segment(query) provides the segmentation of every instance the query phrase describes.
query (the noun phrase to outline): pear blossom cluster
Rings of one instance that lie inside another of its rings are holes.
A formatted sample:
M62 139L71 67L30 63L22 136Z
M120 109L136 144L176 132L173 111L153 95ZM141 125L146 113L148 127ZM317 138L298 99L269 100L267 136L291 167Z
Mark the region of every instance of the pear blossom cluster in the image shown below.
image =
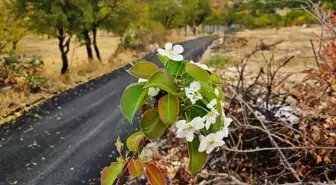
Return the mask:
M198 117L196 117L189 122L185 120L180 120L176 122L177 131L176 133L176 137L179 138L186 138L188 142L192 142L196 135L200 136L199 137L200 143L198 150L200 152L205 152L208 154L210 153L216 148L223 146L226 143L222 140L226 137L228 137L229 131L229 127L232 121L232 119L228 117L226 117L223 113L224 127L219 131L205 135L203 134L202 129L207 129L207 123L213 118L209 119L207 114L204 118ZM210 114L212 114L211 111Z
M225 116L224 111L220 114L217 109L217 99L212 99L206 106L209 110L207 114L203 117L196 117L189 122L185 120L179 120L176 124L177 130L176 134L178 138L186 138L189 142L193 141L195 135L199 135L200 144L198 150L200 152L206 152L207 154L211 153L214 149L219 147L225 144L224 140L223 142L224 137L228 137L229 131L229 126L233 119ZM197 81L193 81L190 86L185 88L185 93L186 97L190 100L193 105L198 101L203 99L203 98L200 92L201 88L201 84ZM203 134L202 129L209 130L211 125L215 124L217 120L222 114L222 119L224 123L224 127L219 131L205 135ZM219 91L216 87L215 92L216 96L219 96Z
M185 87L184 90L185 95L192 105L195 105L199 101L206 105L207 111L208 111L206 115L202 117L198 116L190 120L178 120L175 125L177 129L176 134L176 138L185 138L188 142L192 142L196 136L199 138L200 144L198 150L200 152L205 152L208 154L212 152L215 149L224 145L223 138L228 137L229 131L229 126L233 119L226 117L223 111L220 113L217 108L219 103L223 106L223 102L220 102L216 99L211 100L210 102L206 102L201 93L201 83L197 81L194 81L190 83L189 87ZM174 45L174 47L172 43L167 43L163 49L157 49L158 53L166 57L171 60L176 62L181 61L185 58L181 54L184 50L181 45ZM215 124L217 120L221 120L224 124L223 128L219 131L212 133L210 131L211 125ZM208 67L206 64L196 63L193 61L189 62L209 72L213 71L213 69ZM148 90L148 95L152 96L156 96L160 90L159 88L153 88ZM214 94L218 97L220 96L220 92L218 88L214 88Z

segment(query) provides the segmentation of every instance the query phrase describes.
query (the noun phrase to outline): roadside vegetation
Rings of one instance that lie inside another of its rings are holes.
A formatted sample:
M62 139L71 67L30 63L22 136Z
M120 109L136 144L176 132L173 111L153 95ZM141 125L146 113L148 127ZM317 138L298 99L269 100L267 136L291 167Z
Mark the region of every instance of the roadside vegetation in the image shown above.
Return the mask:
M105 185L116 184L217 184L336 184L336 38L336 3L332 0L319 1L275 0L239 2L215 0L82 0L75 1L65 0L42 1L32 0L2 0L0 6L0 116L5 116L0 123L6 123L11 116L19 116L19 112L27 107L91 79L110 72L138 57L162 47L166 41L181 41L198 36L199 28L205 25L238 26L241 30L231 35L225 35L216 40L204 55L200 64L183 59L183 46L167 43L157 56L164 65L163 69L150 62L136 61L128 71L133 76L140 79L126 88L121 100L121 111L131 123L138 109L142 110L140 131L133 134L125 141L118 139L115 145L120 157L102 172L101 183ZM42 57L27 50L39 40L43 48L50 44L53 55Z

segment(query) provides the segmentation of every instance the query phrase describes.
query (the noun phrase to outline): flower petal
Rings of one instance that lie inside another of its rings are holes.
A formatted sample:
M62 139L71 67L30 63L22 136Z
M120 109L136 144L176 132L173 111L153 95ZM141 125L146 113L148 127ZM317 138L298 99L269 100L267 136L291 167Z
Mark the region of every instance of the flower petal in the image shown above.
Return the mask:
M223 131L219 131L215 133L215 139L218 141L223 139L225 135Z
M216 142L216 147L220 147L224 145L226 143L222 140Z
M211 124L212 123L208 120L207 119L205 126L206 130L208 130L210 128Z
M150 87L148 91L148 95L152 97L157 96L160 90L159 88Z
M145 82L149 81L146 79L139 78L138 81L138 83Z
M192 124L194 129L196 130L200 130L200 129L204 128L204 120L200 117L195 117L192 121L192 123L190 124Z
M213 109L216 104L217 104L217 101L218 100L214 99L212 100L207 104L207 108L212 109Z
M176 61L182 61L184 59L182 55L179 54L177 55L170 56L170 59Z
M180 120L176 122L176 126L177 128L181 128L185 126L187 122L185 121L187 120Z
M228 137L229 131L228 127L224 127L222 130L222 132L224 136L224 137Z
M180 131L182 132L177 132L176 135L177 138L185 138L187 136L188 132L184 131Z
M187 141L191 142L192 140L193 142L194 136L193 132L188 132L186 135L186 137Z
M157 52L162 55L164 56L168 56L168 52L166 50L159 48L161 49L157 49Z
M200 63L196 63L194 64L200 67L205 70L209 71L209 67L205 64Z
M199 135L199 139L201 143L206 137L202 135Z
M201 142L198 149L199 152L204 152L207 148L207 143L206 142L202 142L201 140ZM203 137L204 137L204 136L203 135Z
M209 145L206 150L206 153L209 154L214 150L215 146L211 145Z
M193 81L190 85L190 88L195 91L199 91L201 88L201 84L198 82L197 81Z
M169 50L172 50L173 46L173 44L169 42L165 44L165 49L168 53Z
M181 54L184 50L184 48L180 45L175 45L173 48L173 53L176 55Z
M229 127L229 126L233 120L231 118L227 117L224 116L224 121L225 127Z

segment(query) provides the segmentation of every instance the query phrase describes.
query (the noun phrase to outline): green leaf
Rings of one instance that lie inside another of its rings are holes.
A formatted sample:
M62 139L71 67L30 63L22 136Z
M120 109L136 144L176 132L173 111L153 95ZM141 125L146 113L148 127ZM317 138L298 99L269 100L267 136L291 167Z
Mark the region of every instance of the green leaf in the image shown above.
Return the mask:
M205 152L198 152L198 148L200 144L200 142L198 138L193 138L195 139L191 142L188 142L188 146L189 158L189 169L192 175L194 175L200 170L203 168L207 160L208 156Z
M160 99L158 103L158 107L159 115L160 119L168 126L171 127L176 121L178 117L179 113L179 102L177 97L170 94L168 94Z
M130 122L131 122L138 108L140 108L143 103L144 98L146 95L148 91L148 89L144 89L144 84L142 83L132 83L134 84L130 84L125 90L122 96L121 101L121 110L123 114L128 120Z
M109 167L105 167L102 172L101 179L101 185L112 185L119 175L122 172L125 165L125 163L113 162Z
M218 88L219 94L219 98L222 102L223 101L225 100L225 96L223 92L220 88Z
M202 82L206 83L210 81L210 76L208 72L200 67L191 63L187 63L186 66L186 72L190 75L195 79L200 82Z
M204 87L201 87L201 93L204 99L208 102L209 102L214 99L218 99L218 98L214 92L214 89L211 88L208 92ZM219 103L218 101L217 103Z
M182 76L183 72L184 74L186 64L189 62L185 61L179 61L181 62L175 61L168 61L166 65L165 66L166 71L171 74L175 76Z
M144 88L153 87L158 87L163 90L171 94L177 95L178 94L177 90L177 86L175 83L174 77L171 75L162 71L156 71L158 72L154 73L145 85Z
M209 73L205 70L198 66L191 63L187 63L186 66L186 72L192 77L196 80L201 83L201 86L208 90L211 88L211 82Z
M190 85L194 80L188 73L184 73L182 76L182 81L183 79L184 85L185 87L189 87Z
M224 124L221 118L222 116L221 114L219 119L218 117L216 121L214 124L213 123L209 129L210 133L213 133L221 130L222 127L223 129Z
M216 85L221 84L221 79L216 73L212 72L211 71L210 79L213 84L218 84Z
M160 54L157 54L158 59L160 60L162 64L166 65L166 64L170 59L167 57Z
M144 169L144 165L143 164L140 160L136 160L132 159L129 164L128 167L129 174L133 177L140 177L143 173Z
M189 117L191 120L195 118L196 117L201 116L199 117L204 117L208 112L205 107L204 109L202 106L195 104L193 105L191 105L186 108L186 111L189 116Z
M154 164L153 163L149 163L148 165L147 163L145 170L145 174L148 180L151 185L166 185L166 181L162 173L158 167Z
M144 133L142 132L136 132L134 133L130 136L127 138L126 143L127 146L129 151L135 152L137 151L139 146L141 142L144 138Z
M165 131L166 130L166 126L160 119L159 115L158 108L152 108L145 112L141 120L141 128L145 136L149 139L157 139L161 137Z
M153 73L154 75L154 73L160 69L153 63L147 62L140 62L131 67L128 71L131 75L138 78L149 79Z

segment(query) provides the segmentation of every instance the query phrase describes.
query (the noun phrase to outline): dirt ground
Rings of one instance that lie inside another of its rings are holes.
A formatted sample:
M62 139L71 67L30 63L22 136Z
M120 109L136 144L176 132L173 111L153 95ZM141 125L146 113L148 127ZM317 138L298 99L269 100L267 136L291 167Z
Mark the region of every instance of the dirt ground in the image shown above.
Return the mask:
M310 40L312 40L317 51L319 48L319 44L317 39L321 32L321 28L317 26L306 28L298 27L294 27L275 29L269 29L247 30L229 36L223 41L219 41L218 46L212 50L203 57L203 61L206 62L214 58L221 56L228 57L230 62L234 63L238 62L252 52L258 46L262 43L267 45L281 42L276 45L276 49L274 52L271 50L257 53L250 58L247 69L249 71L259 71L259 68L265 65L265 59L268 60L274 56L274 61L280 64L288 58L294 56L294 57L285 68L282 69L282 72L286 72L299 73L304 70L309 68L316 67L316 63ZM236 70L229 65L227 71Z

